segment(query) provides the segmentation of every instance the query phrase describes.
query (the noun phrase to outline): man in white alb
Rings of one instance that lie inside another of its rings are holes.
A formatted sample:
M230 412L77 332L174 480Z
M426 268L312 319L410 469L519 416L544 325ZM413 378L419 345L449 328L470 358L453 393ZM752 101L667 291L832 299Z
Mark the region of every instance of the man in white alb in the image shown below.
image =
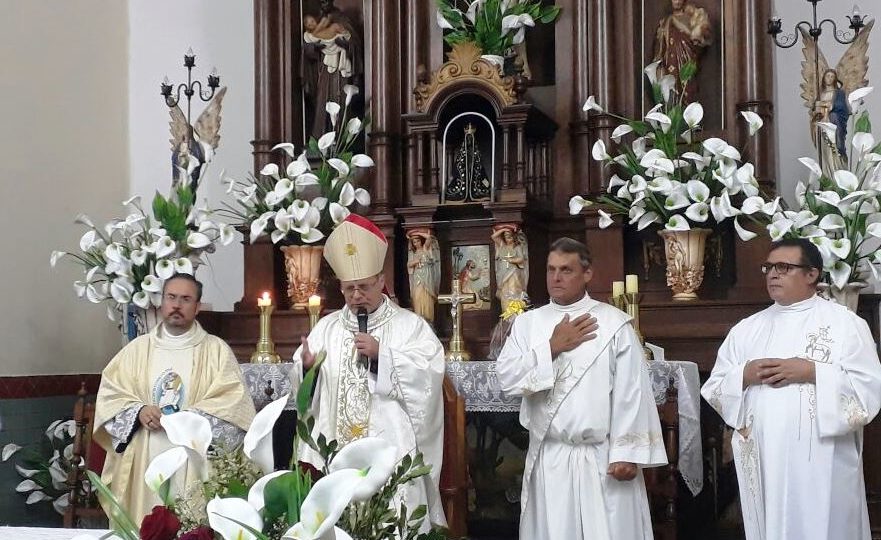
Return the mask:
M547 286L552 303L518 316L497 362L498 377L505 394L523 396L520 415L521 423L529 430L530 440L522 484L520 538L532 540L586 539L607 540L652 539L651 521L641 468L667 464L661 429L642 348L628 315L609 305L592 299L585 290L592 276L590 255L585 244L565 237L552 243L547 264Z
M738 323L723 342L710 377L702 389L702 395L734 431L731 442L735 458L746 537L750 540L870 539L870 533L862 468L862 427L873 419L881 406L881 366L867 323L846 308L815 295L824 262L817 246L805 239L787 239L773 243L766 261L761 267L774 305Z
M164 321L150 332L133 340L114 357L103 371L96 402L94 438L107 452L102 478L138 525L161 499L145 485L144 474L152 459L172 446L160 423L161 415L186 410L205 416L212 425L213 444L231 449L241 443L255 413L252 401L242 381L240 369L232 351L223 340L206 332L195 319L200 307L202 284L189 274L175 274L164 282L160 312ZM189 466L175 475L176 492L190 488L200 481L196 468Z
M383 265L388 245L385 236L371 221L352 213L328 236L324 249L325 257L339 279L346 304L343 309L322 317L294 354L291 375L294 387L299 387L304 372L314 365L316 355L323 350L328 354L320 368L310 412L316 419L313 435L323 434L329 440L337 440L341 446L364 436L381 437L397 447L400 459L407 453L422 452L425 463L432 467L431 473L408 484L398 495L410 511L423 504L428 506L428 518L423 523L423 529L446 525L438 489L443 451L443 415L442 386L445 369L443 347L424 318L394 304L384 293ZM299 450L300 459L321 466L321 457L303 444ZM358 315L362 309L366 320L366 332L360 331Z

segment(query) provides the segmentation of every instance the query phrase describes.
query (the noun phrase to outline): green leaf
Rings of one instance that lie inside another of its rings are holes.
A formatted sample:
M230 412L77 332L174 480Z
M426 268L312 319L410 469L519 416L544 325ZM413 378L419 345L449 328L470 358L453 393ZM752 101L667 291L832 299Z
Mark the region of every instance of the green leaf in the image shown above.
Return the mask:
M303 491L303 483L297 471L291 471L270 480L264 488L264 522L271 523L286 515L286 522L291 525L299 521L299 505L308 493Z
M547 6L542 9L539 18L540 22L545 23L549 23L554 22L561 12L561 8L557 6Z
M317 354L315 363L312 367L306 374L298 390L296 399L298 416L301 418L306 415L319 369L326 357L326 351L322 350Z
M682 83L686 83L690 80L696 75L697 71L697 64L693 61L688 61L680 70L680 80Z
M423 519L427 514L427 505L419 505L411 514L407 521L411 521L410 522Z
M103 482L99 476L92 471L87 470L86 473L91 483L97 490L100 496L111 508L111 518L115 525L114 532L125 540L139 540L139 528L121 505L113 494Z
M864 111L855 122L854 133L871 133L871 122L869 116L868 111Z

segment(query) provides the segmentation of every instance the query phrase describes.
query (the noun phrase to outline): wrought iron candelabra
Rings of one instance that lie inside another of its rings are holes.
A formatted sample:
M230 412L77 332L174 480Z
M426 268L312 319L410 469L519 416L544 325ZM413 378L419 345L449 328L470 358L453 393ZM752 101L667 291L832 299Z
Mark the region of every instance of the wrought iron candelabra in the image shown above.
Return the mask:
M203 90L201 81L192 79L192 70L195 66L195 55L191 47L184 56L184 65L187 70L187 82L178 84L175 90L172 84L166 76L161 84L161 95L164 97L166 105L170 108L177 106L183 94L187 101L187 108L186 115L188 124L190 124L191 108L191 102L194 95L198 95L202 101L207 102L211 100L220 84L220 78L215 67L208 76L208 80L207 84L209 91Z

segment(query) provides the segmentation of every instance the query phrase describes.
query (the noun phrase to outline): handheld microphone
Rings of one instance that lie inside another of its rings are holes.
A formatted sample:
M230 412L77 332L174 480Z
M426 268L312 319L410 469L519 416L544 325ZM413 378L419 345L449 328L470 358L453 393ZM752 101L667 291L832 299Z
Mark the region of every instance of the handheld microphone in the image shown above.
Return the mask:
M368 319L368 314L365 308L362 307L358 309L357 316L359 332L363 333L367 333ZM367 368L369 366L369 360L366 355L360 354L358 362Z

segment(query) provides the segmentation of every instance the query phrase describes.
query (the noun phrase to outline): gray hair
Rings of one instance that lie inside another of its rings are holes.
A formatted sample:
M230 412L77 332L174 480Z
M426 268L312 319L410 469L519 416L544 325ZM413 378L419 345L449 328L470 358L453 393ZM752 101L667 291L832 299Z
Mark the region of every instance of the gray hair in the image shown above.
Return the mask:
M551 244L549 252L571 253L577 255L581 264L584 268L588 268L592 265L592 260L590 252L586 244L568 237L563 237L556 240Z

